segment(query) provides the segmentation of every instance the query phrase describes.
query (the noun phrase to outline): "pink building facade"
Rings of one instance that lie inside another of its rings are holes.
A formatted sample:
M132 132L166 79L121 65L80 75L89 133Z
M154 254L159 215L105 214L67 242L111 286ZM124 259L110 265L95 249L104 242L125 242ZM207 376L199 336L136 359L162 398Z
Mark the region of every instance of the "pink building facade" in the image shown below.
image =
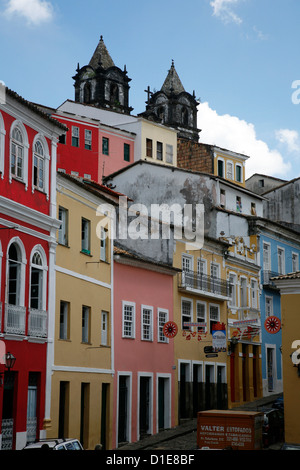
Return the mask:
M175 271L171 268L144 260L115 247L114 266L114 358L115 380L114 387L113 448L120 448L124 442L136 442L145 436L157 433L159 430L169 428L175 425L174 412L174 346L173 339L165 336L163 327L166 322L173 320L173 278Z

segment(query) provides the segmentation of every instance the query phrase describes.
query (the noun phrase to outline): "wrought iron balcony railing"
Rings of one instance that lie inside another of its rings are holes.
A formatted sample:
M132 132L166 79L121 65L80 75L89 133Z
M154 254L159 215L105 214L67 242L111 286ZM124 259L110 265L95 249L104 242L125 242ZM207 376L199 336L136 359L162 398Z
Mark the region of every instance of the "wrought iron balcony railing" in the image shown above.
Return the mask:
M184 272L178 273L178 288L189 290L190 289L204 292L211 295L217 295L229 298L230 296L230 283L227 281L219 278L193 272L194 271L188 271Z
M262 272L261 270L261 281L263 285L271 287L276 289L277 288L275 284L272 280L273 277L277 277L279 274L279 273L272 271L267 270L263 270Z
M27 334L29 336L41 338L47 338L48 334L48 315L47 311L40 310L34 309L28 309L28 330L26 334L26 315L27 309L25 306L21 306L9 304L5 304L4 331L9 334L19 335L23 335ZM0 305L0 314L1 312L1 303Z
M28 335L30 336L46 338L47 336L47 326L48 316L47 312L43 310L33 309L29 309L28 326Z
M5 323L4 327L6 333L21 335L25 335L25 329L26 311L26 307L22 306L14 305L10 304L6 304L5 313Z

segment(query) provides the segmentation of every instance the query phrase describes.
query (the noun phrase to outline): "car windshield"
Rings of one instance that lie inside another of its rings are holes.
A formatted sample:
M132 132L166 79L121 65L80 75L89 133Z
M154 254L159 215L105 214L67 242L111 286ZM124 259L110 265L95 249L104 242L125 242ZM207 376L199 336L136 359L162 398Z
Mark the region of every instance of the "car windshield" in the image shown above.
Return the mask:
M65 446L67 450L75 450L74 446L72 442L68 442L70 443L66 443Z
M74 447L74 450L81 450L81 447L78 441L74 441L73 443Z

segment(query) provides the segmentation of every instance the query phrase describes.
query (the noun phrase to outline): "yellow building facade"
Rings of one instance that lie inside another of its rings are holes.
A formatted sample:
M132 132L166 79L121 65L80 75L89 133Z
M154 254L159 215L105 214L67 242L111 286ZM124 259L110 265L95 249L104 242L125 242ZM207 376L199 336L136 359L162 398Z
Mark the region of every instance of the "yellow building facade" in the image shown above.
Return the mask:
M112 415L113 355L113 312L112 291L113 281L112 244L109 238L105 236L104 230L110 230L109 223L102 229L98 226L100 219L97 213L98 206L107 202L112 204L114 200L99 190L63 174L57 174L57 218L62 222L58 235L58 243L56 255L56 314L53 329L53 339L52 364L50 417L46 423L47 437L67 437L78 438L86 449L94 449L97 444L102 444L104 449L109 449L111 445L112 431L111 427Z
M300 326L299 315L300 293L300 272L297 272L281 276L274 279L276 286L280 289L281 299L281 320L282 342L281 350L282 354L283 385L284 407L284 426L285 442L300 445L300 430L299 423L300 419L299 402L300 380Z
M231 240L225 257L226 277L230 285L230 298L227 304L228 348L228 407L233 408L242 404L262 397L261 341L260 289L260 268L257 263L257 240L255 236L244 237L236 237Z
M141 157L149 161L153 161L166 164L172 166L177 166L177 131L161 124L152 122L145 119L141 119Z
M178 385L175 389L175 401L178 405L177 414L177 421L195 416L198 410L213 408L227 409L227 357L226 348L216 353L207 350L213 346L213 324L226 325L227 311L226 307L229 293L229 286L226 280L226 273L223 254L224 244L206 238L202 250L187 250L184 241L176 240L176 249L174 255L173 266L182 270L174 280L174 317L178 328L178 332L174 339L174 365L176 369L175 377Z
M238 185L245 188L245 166L246 160L250 157L240 154L216 147L213 147L214 159L214 174Z

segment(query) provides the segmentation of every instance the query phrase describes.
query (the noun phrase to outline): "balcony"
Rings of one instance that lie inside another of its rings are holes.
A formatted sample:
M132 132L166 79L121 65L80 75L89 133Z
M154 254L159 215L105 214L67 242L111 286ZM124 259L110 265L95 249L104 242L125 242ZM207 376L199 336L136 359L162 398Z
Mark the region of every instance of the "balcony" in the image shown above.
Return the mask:
M47 323L48 317L47 312L43 310L33 309L29 309L28 328L28 335L36 337L45 338L47 337L47 330L48 326Z
M17 305L5 304L5 308L4 331L6 334L21 335L25 336L26 332L26 307ZM32 337L39 338L47 338L48 322L48 315L46 311L34 309L28 309L28 330L27 334ZM1 303L0 305L0 312L1 310Z
M199 294L212 298L223 300L230 300L230 285L228 281L219 278L213 277L204 274L200 274L190 271L185 272L178 273L178 288L185 291L190 293Z
M4 327L6 333L20 335L25 335L25 327L26 311L26 307L16 305L6 304L5 313L5 323Z
M260 312L258 309L246 306L244 307L240 307L237 309L238 313L238 317L240 321L249 321L254 322L258 325L260 325Z
M272 280L273 277L276 277L281 274L276 272L265 270L263 271L261 271L261 282L264 287L266 287L274 289L278 289L275 284Z

